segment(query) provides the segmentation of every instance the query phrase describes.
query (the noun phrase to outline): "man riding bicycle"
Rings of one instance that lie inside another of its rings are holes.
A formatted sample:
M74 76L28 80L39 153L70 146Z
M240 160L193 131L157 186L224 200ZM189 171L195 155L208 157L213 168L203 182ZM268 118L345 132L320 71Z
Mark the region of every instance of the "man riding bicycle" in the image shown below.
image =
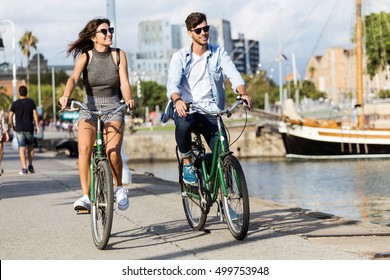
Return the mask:
M252 108L252 101L246 92L245 83L230 57L225 50L221 47L208 44L209 32L210 27L207 23L206 14L195 12L189 15L185 21L188 35L192 38L192 43L189 47L181 49L174 54L171 60L168 76L167 89L167 96L170 101L174 103L176 109L173 116L176 127L175 132L175 136L179 151L183 161L183 179L185 183L193 185L197 183L197 179L192 161L191 138L191 131L200 124L202 124L201 131L211 149L213 148L218 132L216 117L200 113L188 114L186 112L188 102L195 103L207 110L212 111L218 109L223 109L225 105L225 97L224 76L225 74L232 84L233 89L247 102L249 108ZM224 137L226 138L226 130L223 128Z

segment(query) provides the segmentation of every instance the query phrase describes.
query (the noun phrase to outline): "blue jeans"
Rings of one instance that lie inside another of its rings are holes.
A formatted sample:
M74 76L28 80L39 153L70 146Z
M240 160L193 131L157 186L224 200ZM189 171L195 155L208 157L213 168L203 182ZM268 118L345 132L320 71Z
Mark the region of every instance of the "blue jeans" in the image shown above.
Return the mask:
M217 142L218 132L217 117L203 114L197 113L190 114L185 117L180 117L176 111L174 114L174 120L176 127L175 132L175 136L179 151L182 157L187 158L192 155L191 142L192 141L191 134L195 127L199 127L199 131L204 137L207 143L211 150L213 150L216 140ZM228 141L223 123L222 121L222 134L225 138L225 149L228 150Z
M16 136L18 144L19 147L23 147L30 146L34 145L34 134L33 132L25 131L19 131L21 132L16 132Z

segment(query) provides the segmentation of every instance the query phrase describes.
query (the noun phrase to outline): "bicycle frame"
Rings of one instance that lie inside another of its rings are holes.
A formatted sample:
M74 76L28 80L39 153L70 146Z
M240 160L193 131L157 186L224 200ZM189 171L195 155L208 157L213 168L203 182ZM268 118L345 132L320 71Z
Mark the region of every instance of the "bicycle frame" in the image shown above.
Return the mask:
M206 187L210 192L212 196L211 197L212 201L215 202L218 194L217 189L218 183L221 183L221 188L224 195L227 195L225 180L223 179L222 166L222 162L224 157L228 154L233 153L225 150L225 146L224 144L226 140L222 133L219 129L217 140L214 145L214 149L213 149L211 166L208 172L207 168L207 164L205 159L203 157L202 161L202 169L205 179ZM219 120L220 116L218 116L218 126L221 125ZM211 185L213 179L215 179L213 185Z
M100 119L101 115L99 113L98 116L97 127L96 138L96 142L95 142L91 156L90 171L90 200L91 202L95 202L95 176L93 176L96 165L99 160L106 159L107 157L105 153L105 143L103 137L103 131L104 125L102 120Z

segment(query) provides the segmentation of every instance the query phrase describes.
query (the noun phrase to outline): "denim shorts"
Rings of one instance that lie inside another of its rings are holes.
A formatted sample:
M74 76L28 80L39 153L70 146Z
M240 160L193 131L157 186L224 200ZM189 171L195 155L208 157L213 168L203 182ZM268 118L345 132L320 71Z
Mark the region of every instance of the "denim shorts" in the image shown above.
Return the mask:
M15 131L18 144L19 147L24 147L32 145L34 145L34 136L33 132L23 131L19 132L16 132Z
M119 107L120 101L118 96L106 97L96 97L87 95L84 99L84 103L86 103L89 109L93 111L107 111L114 110ZM123 123L124 121L124 112L117 112L116 114L105 116L103 118L104 123L116 121ZM84 110L80 110L79 120L86 120L93 123L97 123L97 117L89 112Z

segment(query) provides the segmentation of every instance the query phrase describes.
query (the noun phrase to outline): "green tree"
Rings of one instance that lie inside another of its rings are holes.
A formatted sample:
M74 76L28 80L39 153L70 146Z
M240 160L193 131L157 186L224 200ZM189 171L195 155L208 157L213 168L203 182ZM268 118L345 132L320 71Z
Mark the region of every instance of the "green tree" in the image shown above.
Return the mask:
M160 111L165 109L165 106L167 102L166 91L166 87L157 83L153 81L141 81L141 98L138 98L137 93L136 85L132 85L132 93L136 103L136 107L135 114L142 118L143 118L145 111L145 107L148 106L150 112L154 110L156 105L159 105Z
M383 99L387 98L390 98L390 90L380 90L378 94L379 98L385 98Z
M367 58L367 68L368 74L372 77L380 71L385 69L390 63L390 13L382 12L378 14L373 14L366 16L364 24L365 28L365 43Z
M55 85L59 85L62 83L64 83L64 85L69 77L64 70L59 70L61 71L55 72ZM52 84L52 72L50 71L48 72L41 72L41 74L40 78L41 84ZM30 81L32 84L36 84L38 83L37 74L35 73L30 75ZM82 82L80 78L80 80L78 86L82 86Z
M268 93L269 101L271 104L276 102L279 98L278 88L277 87L273 80L267 77L267 73L264 71L260 71L256 76L250 75L242 75L246 83L246 88L248 93L251 97L255 108L259 108L263 109L265 104L265 94ZM227 105L232 105L236 100L237 94L232 91L231 84L228 80L225 83L227 97L226 102Z
M35 49L36 51L37 47L36 44L38 43L38 39L37 37L33 35L31 31L26 31L22 37L20 38L19 42L18 42L22 52L27 58L27 85L29 85L29 62L31 54L31 48Z
M318 99L322 97L324 97L327 95L323 92L319 91L317 91L315 86L313 82L306 80L304 80L301 84L300 88L299 89L300 97L305 97L313 99ZM294 91L296 90L294 89L293 89Z

